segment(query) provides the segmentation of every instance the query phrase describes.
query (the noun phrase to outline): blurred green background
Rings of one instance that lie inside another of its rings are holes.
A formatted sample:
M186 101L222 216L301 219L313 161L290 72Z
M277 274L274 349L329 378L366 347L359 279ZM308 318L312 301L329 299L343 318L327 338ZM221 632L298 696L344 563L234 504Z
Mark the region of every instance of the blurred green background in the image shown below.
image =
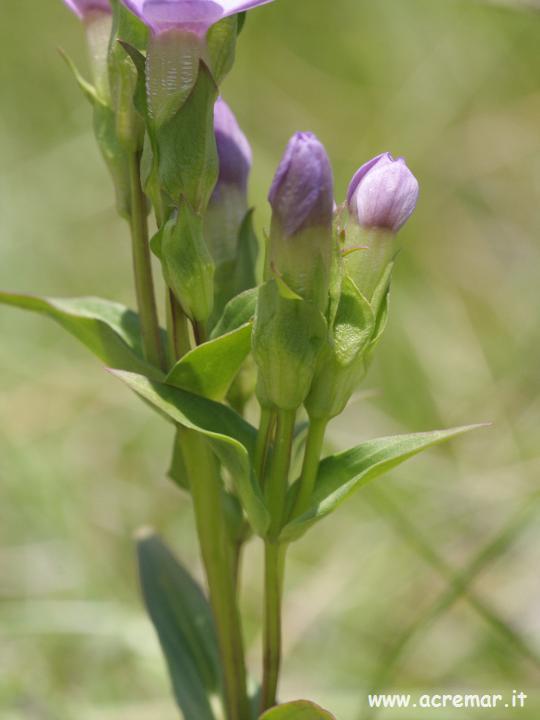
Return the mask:
M309 697L332 709L340 720L367 719L366 693L373 687L416 692L524 692L531 697L523 711L380 712L380 718L519 718L535 720L540 716L540 528L538 506L540 395L540 13L465 0L278 0L251 13L241 40L237 63L223 90L252 142L256 161L251 189L260 229L269 221L265 194L287 138L298 129L315 131L326 145L334 163L338 202L356 166L382 150L404 155L421 182L421 203L408 227L395 281L390 326L363 392L331 429L331 443L339 449L373 436L485 421L494 425L415 460L363 492L292 549L287 582L283 698ZM156 526L200 577L189 501L165 479L172 433L55 325L11 309L0 308L0 717L4 720L167 720L177 717L157 643L138 596L131 535L142 525ZM0 288L61 296L98 294L131 304L128 232L114 214L110 181L93 145L89 111L55 49L60 46L85 66L82 29L59 0L1 0L0 47ZM260 547L254 542L246 555L243 600L252 669L258 671L260 600Z

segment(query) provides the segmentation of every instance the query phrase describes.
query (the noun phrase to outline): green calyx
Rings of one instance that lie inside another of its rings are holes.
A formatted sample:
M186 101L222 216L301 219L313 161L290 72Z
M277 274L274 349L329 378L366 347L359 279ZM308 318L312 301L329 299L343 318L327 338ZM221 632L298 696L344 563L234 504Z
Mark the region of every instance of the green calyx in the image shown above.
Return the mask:
M152 242L152 250L161 259L164 276L167 284L176 297L186 315L198 323L206 323L213 309L214 279L214 264L203 237L202 218L190 208L187 203L183 203L177 212L167 222Z
M262 404L271 404L280 409L291 410L300 407L308 394L318 362L319 356L327 336L327 325L324 317L317 306L300 298L296 299L283 296L279 283L273 278L260 287L253 336L253 349L255 360L259 369L259 392Z
M331 229L323 226L305 229L292 236L286 236L275 216L272 221L266 263L266 272L268 277L276 276L299 297L317 307L322 314L326 313L329 297L329 290L332 262L333 242Z
M373 353L383 334L386 324L390 283L393 265L389 264L372 295L371 301L367 300L347 273L343 279L341 293L330 335L330 343L323 352L305 406L310 417L316 419L331 419L341 413L367 372Z

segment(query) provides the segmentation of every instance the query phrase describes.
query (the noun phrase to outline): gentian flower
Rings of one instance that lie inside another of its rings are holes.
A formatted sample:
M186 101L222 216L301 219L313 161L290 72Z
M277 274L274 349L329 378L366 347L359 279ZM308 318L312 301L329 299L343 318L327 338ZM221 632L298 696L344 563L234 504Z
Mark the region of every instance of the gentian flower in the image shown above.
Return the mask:
M346 243L345 250L353 250L345 256L345 268L364 297L370 301L374 297L384 297L384 293L375 293L381 282L386 282L385 278L397 251L396 234L412 215L417 203L419 192L418 182L403 158L394 159L389 152L377 156L362 166L354 176L350 184L347 197L347 204L350 220L346 232Z
M285 235L292 236L304 229L320 226L331 226L334 204L332 171L326 151L314 134L306 132L295 134L290 141L274 178L268 198L273 210L274 220L278 222Z
M270 237L269 272L280 275L294 291L305 299L316 303L323 312L328 301L328 286L332 252L332 229L334 201L332 168L325 149L313 133L302 132L294 135L288 144L273 181L268 198L273 211Z
M175 115L190 94L197 80L201 59L206 64L218 85L231 63L234 54L235 38L231 39L226 33L211 40L210 28L221 20L235 14L266 3L272 0L121 0L125 6L150 28L150 37L147 56L147 88L150 112L156 125L160 126Z
M178 29L204 36L210 27L220 20L231 15L271 2L273 0L121 0L125 5L146 24L150 27L153 33L160 34L173 29Z
M394 159L390 153L383 153L363 165L354 176L349 187L347 201L351 218L367 229L385 229L396 234L413 213L417 203L419 192L418 182L407 166L403 158Z

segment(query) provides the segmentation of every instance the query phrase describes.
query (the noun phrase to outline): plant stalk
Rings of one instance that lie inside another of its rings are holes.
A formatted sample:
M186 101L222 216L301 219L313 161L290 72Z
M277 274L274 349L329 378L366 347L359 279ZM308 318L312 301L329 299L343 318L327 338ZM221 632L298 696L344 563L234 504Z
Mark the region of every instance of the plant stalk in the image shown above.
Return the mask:
M296 411L278 410L271 473L266 489L266 501L271 517L269 537L265 545L264 619L263 646L263 665L262 710L266 710L276 704L282 652L281 621L283 582L286 546L279 543L278 538L284 518Z
M277 695L282 655L282 599L286 546L275 542L267 542L265 546L264 606L263 664L263 680L261 696L261 712L264 712L277 704Z
M222 507L222 486L216 459L198 432L180 431L183 437L182 448L190 483L199 540L208 583L210 600L215 618L223 670L225 707L228 720L250 720L250 708L246 685L246 671L240 618L237 605L233 557L230 540Z
M325 434L328 423L328 419L312 419L310 422L305 451L299 489L293 508L292 517L299 516L308 509L311 497L313 493L316 481Z
M130 220L134 276L136 296L141 328L143 350L146 360L155 366L165 370L165 359L161 344L160 332L152 272L145 196L142 189L140 178L140 154L136 152L130 154L131 213Z

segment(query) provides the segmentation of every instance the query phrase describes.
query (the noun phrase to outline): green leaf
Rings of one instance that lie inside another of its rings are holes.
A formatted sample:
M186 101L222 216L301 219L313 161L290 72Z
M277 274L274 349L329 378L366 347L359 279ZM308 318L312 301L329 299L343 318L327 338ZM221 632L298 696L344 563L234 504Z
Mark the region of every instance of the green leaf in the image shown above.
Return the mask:
M240 368L250 351L251 341L252 323L248 323L235 330L203 344L186 354L172 369L166 379L166 383L187 391L215 400L223 400Z
M155 407L162 415L181 426L199 432L206 437L216 455L229 471L242 504L252 528L257 534L264 536L269 524L269 516L261 495L259 487L251 467L250 457L254 454L256 438L256 430L232 409L227 406L167 385L152 381L147 377L112 369L112 373L124 382L144 400Z
M211 337L216 338L231 332L235 330L243 325L252 321L254 317L256 309L258 293L258 288L253 288L243 292L229 301L225 307L222 315L212 332Z
M144 362L141 344L139 319L137 314L120 304L97 298L77 298L73 299L41 298L28 295L0 292L0 303L39 313L55 320L108 366L112 368L142 373L157 379L162 378L160 371Z
M148 531L142 531L137 542L138 562L141 586L146 607L157 633L167 664L176 699L185 717L203 720L216 720L211 708L210 697L218 694L220 687L219 657L216 633L210 607L202 591L158 536Z
M315 523L332 512L354 492L361 487L422 451L470 431L485 426L481 425L470 425L446 430L387 437L367 441L350 450L329 456L321 462L310 508L300 516L291 520L283 529L281 539L287 541L297 539Z
M303 700L283 704L269 710L262 715L259 720L335 720L334 716L327 711L311 702Z

